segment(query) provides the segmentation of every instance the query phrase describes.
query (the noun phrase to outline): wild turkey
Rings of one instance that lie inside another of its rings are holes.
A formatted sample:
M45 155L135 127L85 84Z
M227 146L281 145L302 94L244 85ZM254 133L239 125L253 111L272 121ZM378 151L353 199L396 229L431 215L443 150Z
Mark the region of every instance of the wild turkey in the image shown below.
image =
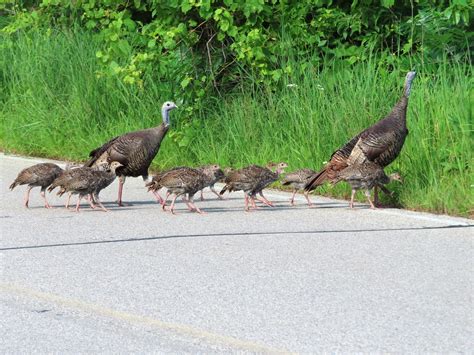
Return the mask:
M197 170L201 171L209 177L209 184L208 186L211 190L219 199L223 199L223 197L215 190L214 186L216 182L220 181L225 178L225 175L223 171L216 165L203 165L205 166L198 167ZM200 198L202 202L204 199L203 194L203 190L205 189L201 189L201 196Z
M40 195L44 199L46 208L52 208L49 204L46 198L45 193L46 188L59 176L63 173L63 169L61 169L58 165L51 163L40 163L24 169L19 173L17 177L14 181L10 186L10 190L13 190L16 186L21 185L28 185L25 196L24 202L24 206L28 209L29 201L29 196L31 189L38 186L41 187Z
M240 169L234 170L236 169L229 170L224 181L225 185L220 192L220 195L224 195L226 191L230 193L236 191L243 191L245 200L245 210L248 210L248 194L250 194L258 182L260 175L265 174L269 171L273 172L267 168L262 167L257 165L251 165ZM269 163L268 166L269 166L274 163Z
M96 166L92 168L80 166L73 164L68 163L64 172L55 179L47 189L51 193L58 186L62 191L66 183L70 180L77 177L85 174L90 171L97 170L106 170L106 167L108 167L108 163L104 163L100 165ZM67 200L64 207L68 210L70 199L73 193L69 192Z
M264 172L257 177L258 181L256 185L253 190L253 198L257 193L261 196L262 200L258 199L260 201L271 207L274 207L273 203L266 199L263 193L263 189L267 187L274 182L278 180L280 176L284 171L288 164L284 162L278 163L269 163L267 167ZM255 208L255 201L253 201L254 206Z
M103 188L107 186L106 181L111 183L115 177L116 173L116 170L122 166L122 163L113 161L108 167L108 170L104 171L93 169L88 167L84 167L70 171L74 172L73 176L63 183L57 195L61 197L64 193L69 192L79 195L77 202L75 211L79 213L79 208L81 199L89 194L89 202L92 208L95 208L94 202L97 202L103 211L108 211L99 200L98 195Z
M81 167L67 171L66 171L54 181L48 189L49 192L51 192L57 187L59 187L58 196L62 196L64 193L68 192L68 196L65 204L65 208L69 210L69 205L71 197L75 192L68 188L71 182L77 179L85 180L92 179L93 171L100 169L104 169L109 164L105 163L98 166L94 166L93 168L81 166ZM93 209L94 207L93 201L90 195L85 196L88 200Z
M145 187L148 187L147 192L151 192L155 195L157 202L163 205L165 201L163 199L159 193L158 191L163 187L160 182L161 178L167 173L171 171L183 168L188 168L183 166L179 166L174 168L157 173L153 175L151 181L145 184Z
M113 162L104 166L103 169L95 170L92 172L93 176L97 179L95 182L96 188L90 197L93 203L98 203L100 207L104 210L106 210L102 204L99 198L100 192L111 184L115 180L116 176L116 169L122 165L118 162Z
M409 96L411 91L412 82L416 75L416 71L410 71L406 77L403 93L401 97L392 110L386 117L358 134L342 147L333 153L329 162L322 170L315 174L305 187L305 191L310 191L321 185L326 181L334 183L338 181L338 174L344 169L352 164L361 164L366 161L374 162L383 168L389 165L399 154L403 146L406 137L408 133L406 122L406 114ZM376 204L377 202L377 187L374 192Z
M293 207L294 203L294 198L298 190L302 190L308 182L316 173L314 170L308 169L300 169L293 172L289 173L285 175L281 182L283 186L289 186L293 187L293 194L290 200L290 203ZM308 207L313 205L310 200L308 195L310 191L304 191L304 195L308 203Z
M142 176L143 180L148 180L148 168L159 150L161 143L169 128L169 111L177 107L174 102L166 101L161 108L163 123L156 127L132 132L114 138L100 147L90 152L91 159L83 166L90 167L106 162L117 161L123 165L118 168L116 173L119 178L118 203L122 207L122 193L123 187L126 177L135 177Z
M175 195L170 206L170 210L174 215L174 207L176 199L180 196L182 196L183 200L187 205L190 211L195 211L199 213L204 213L193 203L193 198L196 192L209 185L212 178L197 169L186 167L179 167L181 168L176 168L164 173L157 177L153 183L147 184L148 187L157 191L162 187L166 187L168 191L165 200L164 198L162 205L164 211L166 207L166 201L171 194ZM214 165L210 170L215 170L220 169L218 165Z
M363 162L365 163L351 165L339 172L337 177L333 182L334 184L342 180L348 182L352 188L351 200L349 206L353 208L354 197L357 190L361 189L365 189L365 194L370 204L371 208L376 208L370 198L370 190L378 186L385 189L384 185L394 180L402 182L402 179L399 173L394 173L389 176L387 176L381 166L369 161Z
M245 211L249 211L249 199L253 208L257 208L255 202L255 198L267 205L273 207L273 205L263 194L263 189L278 179L280 175L288 165L283 162L280 163L269 163L267 168L256 165L252 165L239 170L236 170L230 173L225 180L226 185L223 188L220 193L222 196L227 190L229 192L242 190L244 191ZM261 200L255 195L260 194ZM275 173L270 169L276 169Z

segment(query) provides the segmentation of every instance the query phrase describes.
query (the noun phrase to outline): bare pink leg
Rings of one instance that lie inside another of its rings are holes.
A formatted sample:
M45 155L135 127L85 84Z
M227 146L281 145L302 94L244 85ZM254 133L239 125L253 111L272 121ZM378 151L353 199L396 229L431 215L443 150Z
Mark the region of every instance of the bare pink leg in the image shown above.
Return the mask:
M80 202L82 198L79 194L76 206L75 212L79 212Z
M105 207L100 200L98 196L97 195L95 199L96 201L96 202L99 206L104 212L108 212L110 211L106 208Z
M27 209L28 208L29 202L29 198L30 192L33 187L28 186L26 192L24 200L24 205Z
M254 196L249 196L249 198L253 208L255 209L259 209L257 205L256 204Z
M349 206L352 210L353 207L354 197L355 197L356 191L357 190L353 189L352 188L351 199Z
M249 205L248 207L249 200L248 202L249 198L247 194L245 194L244 197L245 204L244 211L248 212L249 210Z
M313 205L313 204L310 200L309 195L309 191L305 191L304 194L305 197L308 203L308 206L312 207Z
M259 194L265 201L269 206L274 207L274 204L270 201L267 199L266 198L263 194L263 191L260 191Z
M119 178L118 201L117 199L118 206L123 206L122 200L123 186L125 181L125 177L124 176L120 176Z
M72 194L73 193L69 193L68 196L65 206L66 209L69 209L69 205Z
M217 199L224 200L226 199L218 193L215 189L214 186L211 186L210 188L213 193L219 198Z
M368 190L366 190L365 194L369 203L370 203L371 209L375 209L375 206L373 202L371 201L370 196L370 191Z
M265 198L262 192L259 192L259 194L261 197L261 198L260 200L257 196L257 199L261 202L262 202L268 206L273 207L274 207L273 203L269 201L269 200Z
M197 213L202 214L206 214L206 212L205 212L200 209L194 204L193 197L190 197L188 200L190 205L192 206Z
M154 196L155 195L157 202L158 203L163 204L163 200L159 193L157 191L153 191Z
M183 194L182 199L186 204L188 208L189 211L194 211L194 207L190 204L188 200L187 201L185 194L184 196Z
M96 207L94 203L94 197L93 199L92 195L88 194L90 195L86 195L85 199L86 197L86 199L89 203L92 209L95 209Z
M179 195L175 195L172 201L170 208L170 212L173 214L175 214L174 209L175 202L178 196Z
M295 205L294 200L297 190L295 189L293 192L293 194L290 200L290 205L293 206Z
M168 190L166 194L164 201L163 199L161 204L162 206L162 210L166 210L166 203L171 193Z
M43 190L41 190L40 194L44 200L45 202L45 208L51 209L53 207L51 206L50 206L46 198L45 191Z

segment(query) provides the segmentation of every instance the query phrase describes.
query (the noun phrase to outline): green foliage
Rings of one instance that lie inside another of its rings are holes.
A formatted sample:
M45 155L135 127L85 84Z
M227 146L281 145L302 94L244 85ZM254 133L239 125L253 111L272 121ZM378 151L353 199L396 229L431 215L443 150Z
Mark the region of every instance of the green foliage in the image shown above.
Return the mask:
M114 0L35 0L17 2L6 0L6 13L10 15L10 23L2 29L4 33L12 35L20 30L39 27L68 29L80 27L94 34L102 44L95 54L95 58L101 64L96 74L101 77L117 77L126 84L145 90L146 77L152 75L169 84L171 90L179 94L187 105L189 118L202 103L203 98L210 94L221 95L246 80L250 85L278 83L286 78L292 82L303 74L307 65L320 66L324 58L342 59L350 64L367 60L367 50L398 55L419 53L426 63L449 57L459 60L468 53L472 32L468 25L473 6L466 0L421 0L417 1L371 0L336 1L332 0L221 0L137 0L125 2ZM289 64L300 58L306 58L308 63L295 68Z
M472 64L472 2L468 0L193 0L0 0L0 16L1 144L4 149L45 156L85 159L86 152L117 134L154 125L159 119L159 106L164 100L173 99L182 108L173 116L173 127L160 153L159 164L164 167L217 161L224 165L241 165L280 159L289 160L294 168L305 166L319 168L332 151L354 134L384 115L396 100L404 73L416 65L418 74L409 113L410 136L400 158L392 166L404 174L408 183L396 189L398 202L405 207L424 208L434 211L467 214L474 201L464 197L472 195ZM348 191L341 184L329 193L344 197Z
M239 167L246 164L280 160L288 161L291 169L306 167L319 169L335 149L361 130L384 116L399 97L404 77L411 64L421 66L421 60L411 56L411 61L364 52L367 61L350 64L343 60L327 57L316 63L311 62L312 57L289 58L278 65L302 72L290 82L287 74L282 74L283 86L272 82L227 92L224 97L206 96L191 120L186 119L189 105L172 112L172 127L155 161L154 168L165 168L180 165L195 165L214 162ZM195 86L193 77L178 84L163 81L159 70L144 73L141 79L146 90L125 83L120 76L96 76L103 68L94 55L102 48L97 36L79 31L75 33L33 31L18 33L14 39L3 41L0 53L1 106L0 145L4 150L41 156L86 160L88 152L112 137L128 131L154 126L161 121L160 112L161 103L169 99L180 100L177 88ZM394 201L401 207L468 215L474 203L472 196L473 166L473 73L470 64L455 63L444 59L439 63L425 64L414 82L408 113L409 136L399 158L386 171L400 171L406 180L403 185L392 184L389 188L395 190ZM318 193L349 197L350 190L342 183L333 188L318 189ZM258 74L246 73L250 82L258 81Z

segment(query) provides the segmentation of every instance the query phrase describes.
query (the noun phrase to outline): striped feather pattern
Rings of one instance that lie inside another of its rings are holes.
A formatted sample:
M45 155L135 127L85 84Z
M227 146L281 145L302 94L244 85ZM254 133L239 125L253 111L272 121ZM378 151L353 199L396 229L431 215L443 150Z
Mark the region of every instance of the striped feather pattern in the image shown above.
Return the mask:
M383 168L395 160L401 151L407 135L408 131L406 124L406 115L408 102L408 98L411 88L411 84L415 76L415 72L408 72L402 96L387 116L370 127L366 129L354 137L341 148L337 150L333 153L329 162L324 168L313 176L304 189L309 192L327 181L334 183L338 182L338 176L341 171L354 164L362 164L368 161L373 162L379 165Z

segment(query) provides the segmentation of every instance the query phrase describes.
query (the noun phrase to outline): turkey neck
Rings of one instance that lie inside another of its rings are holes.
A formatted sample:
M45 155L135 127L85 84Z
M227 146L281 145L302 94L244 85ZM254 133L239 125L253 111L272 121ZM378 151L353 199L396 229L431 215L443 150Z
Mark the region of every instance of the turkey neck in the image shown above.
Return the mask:
M407 80L404 87L402 96L393 108L389 115L389 119L394 121L394 123L398 128L402 129L406 129L407 125L406 124L406 115L409 98L410 93L411 89L411 80Z
M162 120L163 122L159 125L153 128L151 128L152 133L152 142L151 142L153 147L159 147L161 143L169 128L169 110L162 108L161 112L162 116Z
M407 97L403 95L394 107L390 115L395 118L396 124L397 126L402 127L406 127L406 114L408 103L408 97Z
M397 117L398 118L397 122L399 126L402 125L402 127L406 128L406 114L409 98L411 91L412 82L415 77L414 75L412 76L407 78L404 85L402 96L392 111Z
M153 134L152 135L152 142L151 142L153 146L158 146L161 142L165 136L169 129L169 125L168 125L163 122L159 125L155 127L150 129L150 130Z

